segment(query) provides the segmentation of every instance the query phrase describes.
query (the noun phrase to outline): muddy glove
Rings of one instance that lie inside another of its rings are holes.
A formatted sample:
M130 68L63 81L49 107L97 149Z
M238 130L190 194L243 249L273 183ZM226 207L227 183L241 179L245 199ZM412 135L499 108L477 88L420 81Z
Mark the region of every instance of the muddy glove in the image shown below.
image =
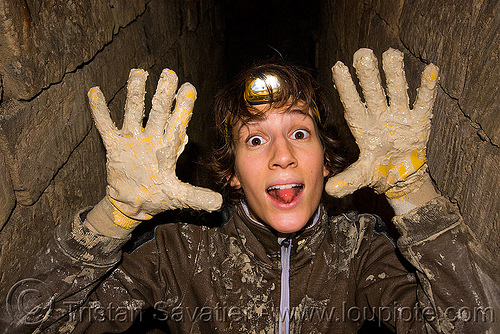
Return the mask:
M337 62L332 69L334 82L345 110L345 117L360 150L359 159L347 169L329 179L325 187L327 193L336 197L342 197L368 185L378 193L384 193L390 199L401 198L422 186L428 179L426 161L426 146L430 130L430 123L438 78L438 67L432 64L426 66L421 77L421 84L412 110L410 110L407 92L407 84L403 67L403 54L399 51L390 48L383 54L382 63L386 77L388 102L382 86L378 69L378 61L370 49L360 49L354 55L354 66L366 102L361 101L348 69L343 63Z
M103 95L99 87L90 88L88 95L95 123L101 135L107 154L107 196L89 214L87 218L91 225L101 232L105 229L106 220L111 219L115 225L125 229L132 229L142 220L150 219L153 215L166 210L190 207L194 209L211 211L219 208L222 203L221 195L208 189L193 186L179 181L175 173L176 163L188 140L186 129L191 116L196 96L195 87L188 83L182 85L176 96L177 80L176 72L166 69L162 72L152 103L152 107L147 124L143 129L145 85L148 73L139 69L132 69L129 76L123 126L121 130L117 129L113 123ZM171 112L171 106L175 98L175 109Z

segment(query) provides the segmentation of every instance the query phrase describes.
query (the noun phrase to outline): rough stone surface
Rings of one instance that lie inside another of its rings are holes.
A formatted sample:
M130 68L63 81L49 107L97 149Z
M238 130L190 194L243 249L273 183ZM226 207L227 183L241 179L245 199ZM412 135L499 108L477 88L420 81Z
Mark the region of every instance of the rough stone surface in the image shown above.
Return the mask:
M34 0L22 1L1 0L0 5L0 24L3 32L0 36L0 69L4 78L4 90L7 98L28 100L34 97L40 90L60 81L66 73L74 71L83 64L90 61L96 53L112 40L113 32L117 32L119 27L126 26L145 10L145 1L110 1L106 0L86 1L69 1L61 0L39 1Z
M497 32L500 25L500 6L498 1L486 1L479 9L474 25L471 29L471 40L468 55L469 60L467 73L465 79L464 89L462 94L459 98L459 102L466 115L481 126L487 136L495 146L500 147L500 117L498 117L498 112L500 108L500 88L498 71L500 59L500 34Z
M17 198L20 204L27 205L33 204L48 185L60 166L66 161L76 145L80 142L89 131L91 124L91 118L86 101L85 90L81 85L80 74L69 74L63 82L43 92L32 101L19 103L9 108L15 108L16 112L0 120L0 130L4 133L7 143L7 147L13 159L13 163L10 167Z
M498 94L500 85L498 53L499 47L498 28L500 21L498 0L435 1L425 0L408 1L370 0L364 1L330 0L323 3L322 22L324 28L320 46L319 66L320 80L326 87L331 86L331 76L329 69L339 59L352 68L352 55L360 47L371 47L379 59L383 51L390 47L397 48L405 52L405 67L408 79L410 100L415 98L414 92L419 84L419 76L425 64L432 62L441 67L440 87L434 110L433 126L428 147L428 153L431 175L442 193L457 203L466 222L476 233L482 245L492 253L492 261L499 261L498 245L500 236L500 202L497 191L500 180L500 126ZM338 120L341 116L341 107L337 95L332 92ZM341 133L342 137L350 139L349 134ZM347 131L344 125L340 131Z
M121 126L129 69L142 68L150 72L147 88L146 109L150 109L150 101L163 68L168 67L178 72L180 83L191 81L199 91L195 112L188 131L190 142L179 163L181 171L196 171L185 175L188 181L202 185L208 184L201 169L191 164L210 143L213 120L210 110L216 90L220 87L221 73L223 28L217 2L212 0L194 1L185 9L178 0L120 1L116 0L78 1L10 1L0 0L0 75L2 86L0 105L0 227L0 287L0 297L4 296L23 268L52 234L56 225L71 218L75 212L83 207L96 204L105 193L105 152L99 136L93 124L86 96L89 88L97 85L102 88L117 126Z
M105 180L104 149L101 143L96 129L93 126L86 138L75 149L73 153L52 181L38 201L31 206L17 205L11 217L0 234L0 243L2 250L0 257L0 264L1 272L9 274L0 276L0 296L4 296L22 271L27 269L22 265L27 263L53 234L56 225L73 218L76 208L82 208L96 204L105 193Z
M441 93L436 103L430 141L428 146L430 171L444 195L457 201L461 208L461 212L465 219L483 243L494 255L497 251L500 232L500 199L496 191L500 182L500 149L483 140L479 134L481 130L474 127L468 118L464 116L456 101Z
M35 256L37 252L46 242L53 235L55 226L53 218L48 205L48 200L46 196L42 196L33 206L27 206L17 205L7 223L2 230L0 234L0 298L3 302L7 293L10 288L17 280L21 271L26 269L26 265Z
M47 189L44 193L48 198L48 208L52 213L55 225L72 218L75 212L74 208L74 204L81 208L88 206L95 205L105 194L106 177L105 160L105 150L101 142L97 129L93 126L83 141L76 147L74 152L65 164L59 171Z
M7 221L15 205L15 196L14 191L7 164L6 159L1 150L0 151L0 232L2 228Z

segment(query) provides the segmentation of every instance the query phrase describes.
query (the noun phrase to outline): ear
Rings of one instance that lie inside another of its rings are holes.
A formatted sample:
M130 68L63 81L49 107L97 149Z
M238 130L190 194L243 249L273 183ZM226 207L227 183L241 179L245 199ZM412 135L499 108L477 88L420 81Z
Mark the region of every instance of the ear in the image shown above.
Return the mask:
M326 154L325 153L324 160L323 171L323 175L325 178L329 176L330 174L330 170L327 165L328 161L329 163L330 161Z
M239 189L241 188L241 184L238 177L235 172L231 178L229 175L226 177L231 187L233 187L235 189Z
M330 172L326 164L324 164L323 169L323 176L326 177L330 174Z

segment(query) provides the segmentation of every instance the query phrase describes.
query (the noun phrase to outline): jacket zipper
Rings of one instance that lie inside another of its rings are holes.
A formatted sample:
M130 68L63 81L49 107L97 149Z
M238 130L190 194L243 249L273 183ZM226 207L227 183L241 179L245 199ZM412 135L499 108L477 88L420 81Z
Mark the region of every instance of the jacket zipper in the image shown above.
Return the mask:
M280 243L281 247L281 294L280 300L279 323L279 334L289 334L290 308L290 303L289 298L290 294L289 285L290 257L292 245L291 239L287 238L278 238L278 242Z

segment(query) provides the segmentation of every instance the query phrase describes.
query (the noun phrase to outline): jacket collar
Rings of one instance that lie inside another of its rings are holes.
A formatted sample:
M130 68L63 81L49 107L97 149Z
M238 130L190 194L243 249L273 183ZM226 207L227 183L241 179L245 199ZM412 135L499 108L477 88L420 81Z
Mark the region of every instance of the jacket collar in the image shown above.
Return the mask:
M275 230L252 219L241 203L235 206L233 212L233 219L240 244L242 248L252 260L258 264L271 269L280 269L280 246L278 238L284 236L278 234ZM316 253L325 236L328 218L323 206L320 205L318 214L320 216L314 224L308 224L308 227L296 233L290 237L292 246L291 255L291 273L309 263Z

